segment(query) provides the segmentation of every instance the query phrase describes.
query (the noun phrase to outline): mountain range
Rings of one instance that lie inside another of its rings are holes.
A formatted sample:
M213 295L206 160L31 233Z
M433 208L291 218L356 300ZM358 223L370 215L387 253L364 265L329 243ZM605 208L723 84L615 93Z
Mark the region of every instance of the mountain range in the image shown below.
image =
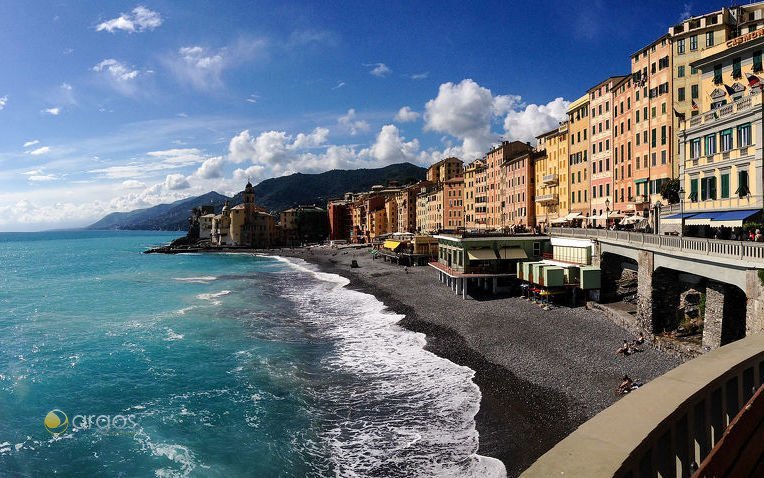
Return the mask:
M400 163L376 169L333 170L317 174L307 174L299 173L265 180L254 186L256 203L273 212L278 212L298 204L314 204L325 207L328 199L341 197L347 192L355 192L368 191L372 186L380 184L385 185L390 181L396 181L405 185L425 178L426 169L409 163ZM233 205L241 202L241 192L231 197L212 191L203 195L134 211L110 213L86 229L105 230L125 229L132 230L187 230L189 216L193 207L204 205L213 205L217 214L227 199Z

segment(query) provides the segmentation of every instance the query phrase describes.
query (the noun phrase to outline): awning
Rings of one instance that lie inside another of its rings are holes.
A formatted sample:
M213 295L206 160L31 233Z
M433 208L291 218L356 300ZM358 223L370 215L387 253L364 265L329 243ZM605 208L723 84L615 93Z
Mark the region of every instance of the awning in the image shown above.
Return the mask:
M567 222L567 218L563 217L561 218L554 219L549 222L552 224L561 224Z
M643 178L639 179L635 179L634 182L635 184L640 183L646 183L648 180L648 178Z
M502 247L500 251L500 259L527 259L528 257L524 249L520 247Z
M395 251L401 244L401 242L389 240L388 240L384 242L383 247L392 251Z
M689 218L685 218L685 225L710 225L713 218L721 213L718 212L701 212L703 213L698 213Z
M643 217L638 215L631 215L633 216L628 216L624 218L621 222L621 224L627 225L636 223L643 219Z
M585 219L590 220L604 220L605 218L604 216L596 215L591 215L593 216L589 216Z
M498 259L494 250L492 249L474 249L467 251L467 255L470 260L494 260Z
M683 216L686 222L690 218L694 217L694 216L699 213L693 212L694 213L674 214L670 215L661 217L660 220L661 223L670 224L680 224Z
M566 215L564 219L568 221L571 220L576 219L581 217L583 215L579 212L573 212L575 213L570 213L567 215Z
M721 212L716 213L710 225L713 227L719 227L723 226L728 227L741 227L746 220L755 215L762 212L762 209L749 209L745 210L741 210Z
M619 213L610 213L605 216L609 219L621 219L627 217L623 214Z

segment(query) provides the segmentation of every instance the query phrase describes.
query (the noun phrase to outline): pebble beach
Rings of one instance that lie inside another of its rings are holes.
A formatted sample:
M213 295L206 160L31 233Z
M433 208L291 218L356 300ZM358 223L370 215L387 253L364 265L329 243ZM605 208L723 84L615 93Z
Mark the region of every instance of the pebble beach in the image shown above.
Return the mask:
M482 397L476 423L480 436L480 454L500 459L505 465L509 476L517 476L540 456L584 422L620 398L615 392L624 374L644 383L678 366L680 361L644 343L641 351L627 357L616 353L623 341L634 339L633 335L609 320L600 312L583 307L575 308L559 307L547 310L522 298L485 296L464 300L438 281L436 269L426 266L405 268L372 257L368 248L334 249L315 247L308 249L287 249L268 251L269 254L300 258L319 267L322 271L339 274L351 280L349 287L374 295L392 310L406 316L399 325L426 335L428 351L475 370L474 382L480 387ZM358 261L359 268L350 268L352 260Z

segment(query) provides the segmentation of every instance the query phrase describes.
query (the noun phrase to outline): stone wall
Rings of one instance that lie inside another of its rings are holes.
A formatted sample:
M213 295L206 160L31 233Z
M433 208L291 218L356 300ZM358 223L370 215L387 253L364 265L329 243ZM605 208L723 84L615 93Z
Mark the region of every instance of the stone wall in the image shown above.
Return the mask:
M640 329L645 330L648 335L652 336L655 332L653 326L653 253L648 251L640 251L638 262L638 283L637 318Z

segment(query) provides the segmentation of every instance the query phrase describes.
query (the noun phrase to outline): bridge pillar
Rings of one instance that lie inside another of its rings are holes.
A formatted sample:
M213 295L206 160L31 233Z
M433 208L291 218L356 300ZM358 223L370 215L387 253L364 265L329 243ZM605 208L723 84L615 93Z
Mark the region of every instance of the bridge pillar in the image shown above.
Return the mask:
M638 259L637 312L636 316L638 325L646 334L651 335L655 333L653 326L653 253L648 251L640 251Z
M702 346L707 350L713 349L721 346L722 326L725 302L725 284L712 280L708 280L706 289L705 310L703 326Z
M757 269L748 269L746 279L746 289L745 293L747 298L746 315L746 335L764 332L764 287L759 278Z
M707 350L715 348L745 337L746 333L746 298L742 290L737 287L712 280L708 280L706 291L706 301L702 344Z

